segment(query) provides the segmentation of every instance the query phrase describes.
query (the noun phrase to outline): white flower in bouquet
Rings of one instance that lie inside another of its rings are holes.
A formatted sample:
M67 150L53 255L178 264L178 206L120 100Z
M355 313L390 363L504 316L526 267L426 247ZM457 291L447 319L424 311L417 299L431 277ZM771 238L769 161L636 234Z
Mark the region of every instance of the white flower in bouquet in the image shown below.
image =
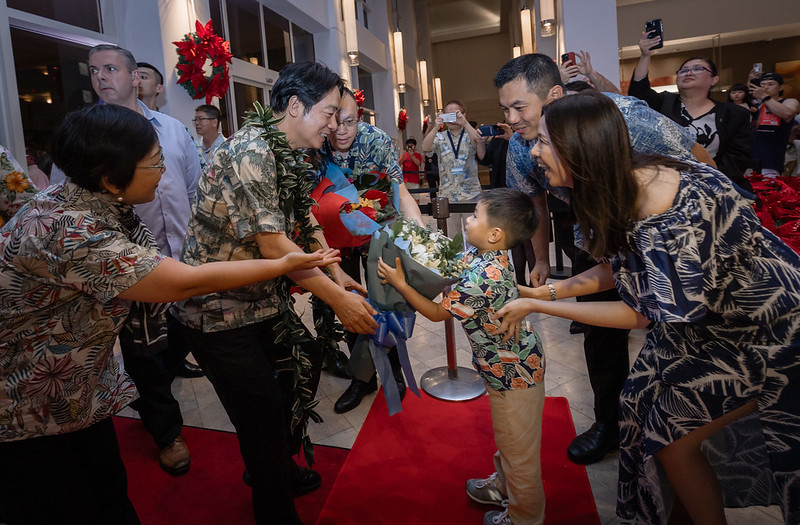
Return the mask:
M457 234L452 240L444 235L441 231L430 231L420 226L414 222L399 218L392 227L392 234L394 239L401 239L409 243L408 250L409 255L418 263L437 272L443 277L450 278L459 276L465 270L470 266L462 257L463 243L461 233Z

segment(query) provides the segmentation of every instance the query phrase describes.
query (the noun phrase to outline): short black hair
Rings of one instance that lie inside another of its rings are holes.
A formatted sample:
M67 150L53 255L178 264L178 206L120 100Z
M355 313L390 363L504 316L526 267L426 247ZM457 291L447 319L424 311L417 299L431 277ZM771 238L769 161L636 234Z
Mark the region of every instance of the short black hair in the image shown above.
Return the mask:
M129 186L133 178L137 163L147 156L158 142L157 134L153 126L147 119L136 112L116 104L102 104L89 106L69 113L55 131L52 137L50 151L54 163L75 183L85 189L95 192L103 191L102 178L106 177L109 183L123 190Z
M195 108L195 112L202 112L206 114L211 118L217 119L218 121L221 119L221 115L220 111L216 106L208 104L204 104L199 106Z
M158 83L163 85L164 83L164 78L160 70L151 64L146 62L137 62L137 68L141 68L143 67L148 68L154 71L158 77Z
M594 89L589 83L581 80L574 80L564 84L564 88L565 92L570 91L577 93L585 90Z
M563 86L558 68L553 59L546 55L537 53L522 55L511 60L501 67L494 79L495 87L499 89L510 82L519 79L526 79L528 91L535 94L544 102L550 89L555 86Z
M312 106L318 103L333 89L337 89L340 95L344 92L344 83L339 75L324 65L316 62L305 61L288 64L282 69L270 95L270 103L275 113L283 113L287 110L289 101L292 96L296 96L304 106L304 114L309 112Z
M495 188L480 195L478 202L484 204L484 209L487 215L487 221L490 226L499 228L505 233L506 245L501 249L510 249L522 242L531 239L538 225L538 217L532 199L521 191L508 188Z
M112 44L99 44L90 49L87 56L91 58L94 53L102 51L115 51L121 55L126 66L131 73L138 68L137 63L132 53L128 50Z
M412 144L416 146L417 145L417 141L413 138L408 138L410 139L407 139L405 144L407 145Z

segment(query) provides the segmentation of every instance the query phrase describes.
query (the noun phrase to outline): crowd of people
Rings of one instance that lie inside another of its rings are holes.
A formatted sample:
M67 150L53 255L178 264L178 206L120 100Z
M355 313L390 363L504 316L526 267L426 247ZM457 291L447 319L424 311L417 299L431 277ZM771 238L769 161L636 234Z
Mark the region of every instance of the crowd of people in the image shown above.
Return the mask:
M35 181L3 148L0 163L5 182L0 235L0 464L15 475L0 478L0 521L7 523L140 523L127 494L127 480L111 416L130 404L159 448L158 465L176 477L191 469L191 454L182 433L182 415L169 387L177 374L206 374L236 430L257 524L299 524L294 498L320 487L319 473L294 461L306 441L304 402L314 399L324 362L323 349L291 309L290 282L313 295L342 322L351 356L330 369L352 381L333 407L338 414L354 409L377 385L376 363L356 336L373 334L378 326L363 280L368 244L337 249L316 226L309 192L331 170L344 170L352 181L380 171L387 178L401 217L425 225L415 194L425 176L440 198L475 204L474 214L451 215L448 231L464 230L469 268L438 303L410 287L400 260L378 262L377 278L394 287L419 314L433 321L455 318L462 323L491 403L496 472L464 481L468 498L497 508L485 514L484 524L543 524L546 510L540 462L547 348L524 318L535 311L580 323L596 421L563 451L574 463L591 465L619 447L618 516L644 523L725 523L724 506L780 505L787 524L800 522L799 376L800 256L758 223L746 170L769 176L780 175L799 102L782 96L783 79L777 73L754 74L723 104L708 96L719 79L712 60L689 58L677 71L678 94L655 93L647 81L651 49L660 42L644 34L628 97L592 67L588 51L560 64L541 54L525 54L504 64L493 79L504 118L491 140L468 118L464 102L453 99L431 121L418 152L413 137L401 152L386 132L360 120L356 98L336 72L314 61L287 64L271 90L269 108L260 108L228 139L219 132L221 113L213 104L195 108L196 142L181 122L156 110L164 79L159 70L116 45L96 45L87 56L93 87L103 102L68 114L52 136L50 179ZM572 278L550 280L551 211L553 233L572 262ZM632 364L628 360L628 332L646 327L646 343ZM402 400L406 388L396 349L388 349L390 373ZM481 188L477 163L491 166L491 190ZM201 370L192 370L186 359L190 350ZM122 362L113 354L118 339Z

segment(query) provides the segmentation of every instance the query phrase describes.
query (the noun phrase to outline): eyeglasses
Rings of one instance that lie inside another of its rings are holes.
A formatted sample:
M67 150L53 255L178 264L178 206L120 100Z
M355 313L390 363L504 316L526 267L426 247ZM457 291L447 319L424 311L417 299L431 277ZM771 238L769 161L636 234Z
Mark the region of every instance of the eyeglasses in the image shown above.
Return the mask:
M712 73L710 69L706 67L702 66L696 66L689 68L683 68L676 71L676 75L680 76L684 76L691 72L693 75L697 75L705 71Z
M146 166L136 166L137 169L158 169L162 171L165 170L165 157L163 152L163 148L160 147L159 150L160 160L160 164L156 165Z
M192 119L192 122L195 123L199 121L213 120L217 120L216 118L206 117L196 117Z
M340 126L343 126L347 128L352 128L356 126L358 122L358 120L354 119L349 119L338 123L337 128Z

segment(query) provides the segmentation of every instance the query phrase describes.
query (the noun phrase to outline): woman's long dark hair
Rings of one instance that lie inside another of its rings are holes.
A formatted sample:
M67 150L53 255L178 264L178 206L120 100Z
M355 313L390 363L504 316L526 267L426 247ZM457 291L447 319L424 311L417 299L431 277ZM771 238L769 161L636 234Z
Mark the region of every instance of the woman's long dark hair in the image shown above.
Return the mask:
M585 91L558 99L544 107L544 116L551 143L557 155L573 180L571 202L579 226L586 240L586 248L593 257L600 258L610 256L628 248L627 233L630 223L637 218L637 199L640 189L633 171L640 167L665 165L681 169L686 165L662 156L633 157L627 125L616 104L609 98L596 91Z

